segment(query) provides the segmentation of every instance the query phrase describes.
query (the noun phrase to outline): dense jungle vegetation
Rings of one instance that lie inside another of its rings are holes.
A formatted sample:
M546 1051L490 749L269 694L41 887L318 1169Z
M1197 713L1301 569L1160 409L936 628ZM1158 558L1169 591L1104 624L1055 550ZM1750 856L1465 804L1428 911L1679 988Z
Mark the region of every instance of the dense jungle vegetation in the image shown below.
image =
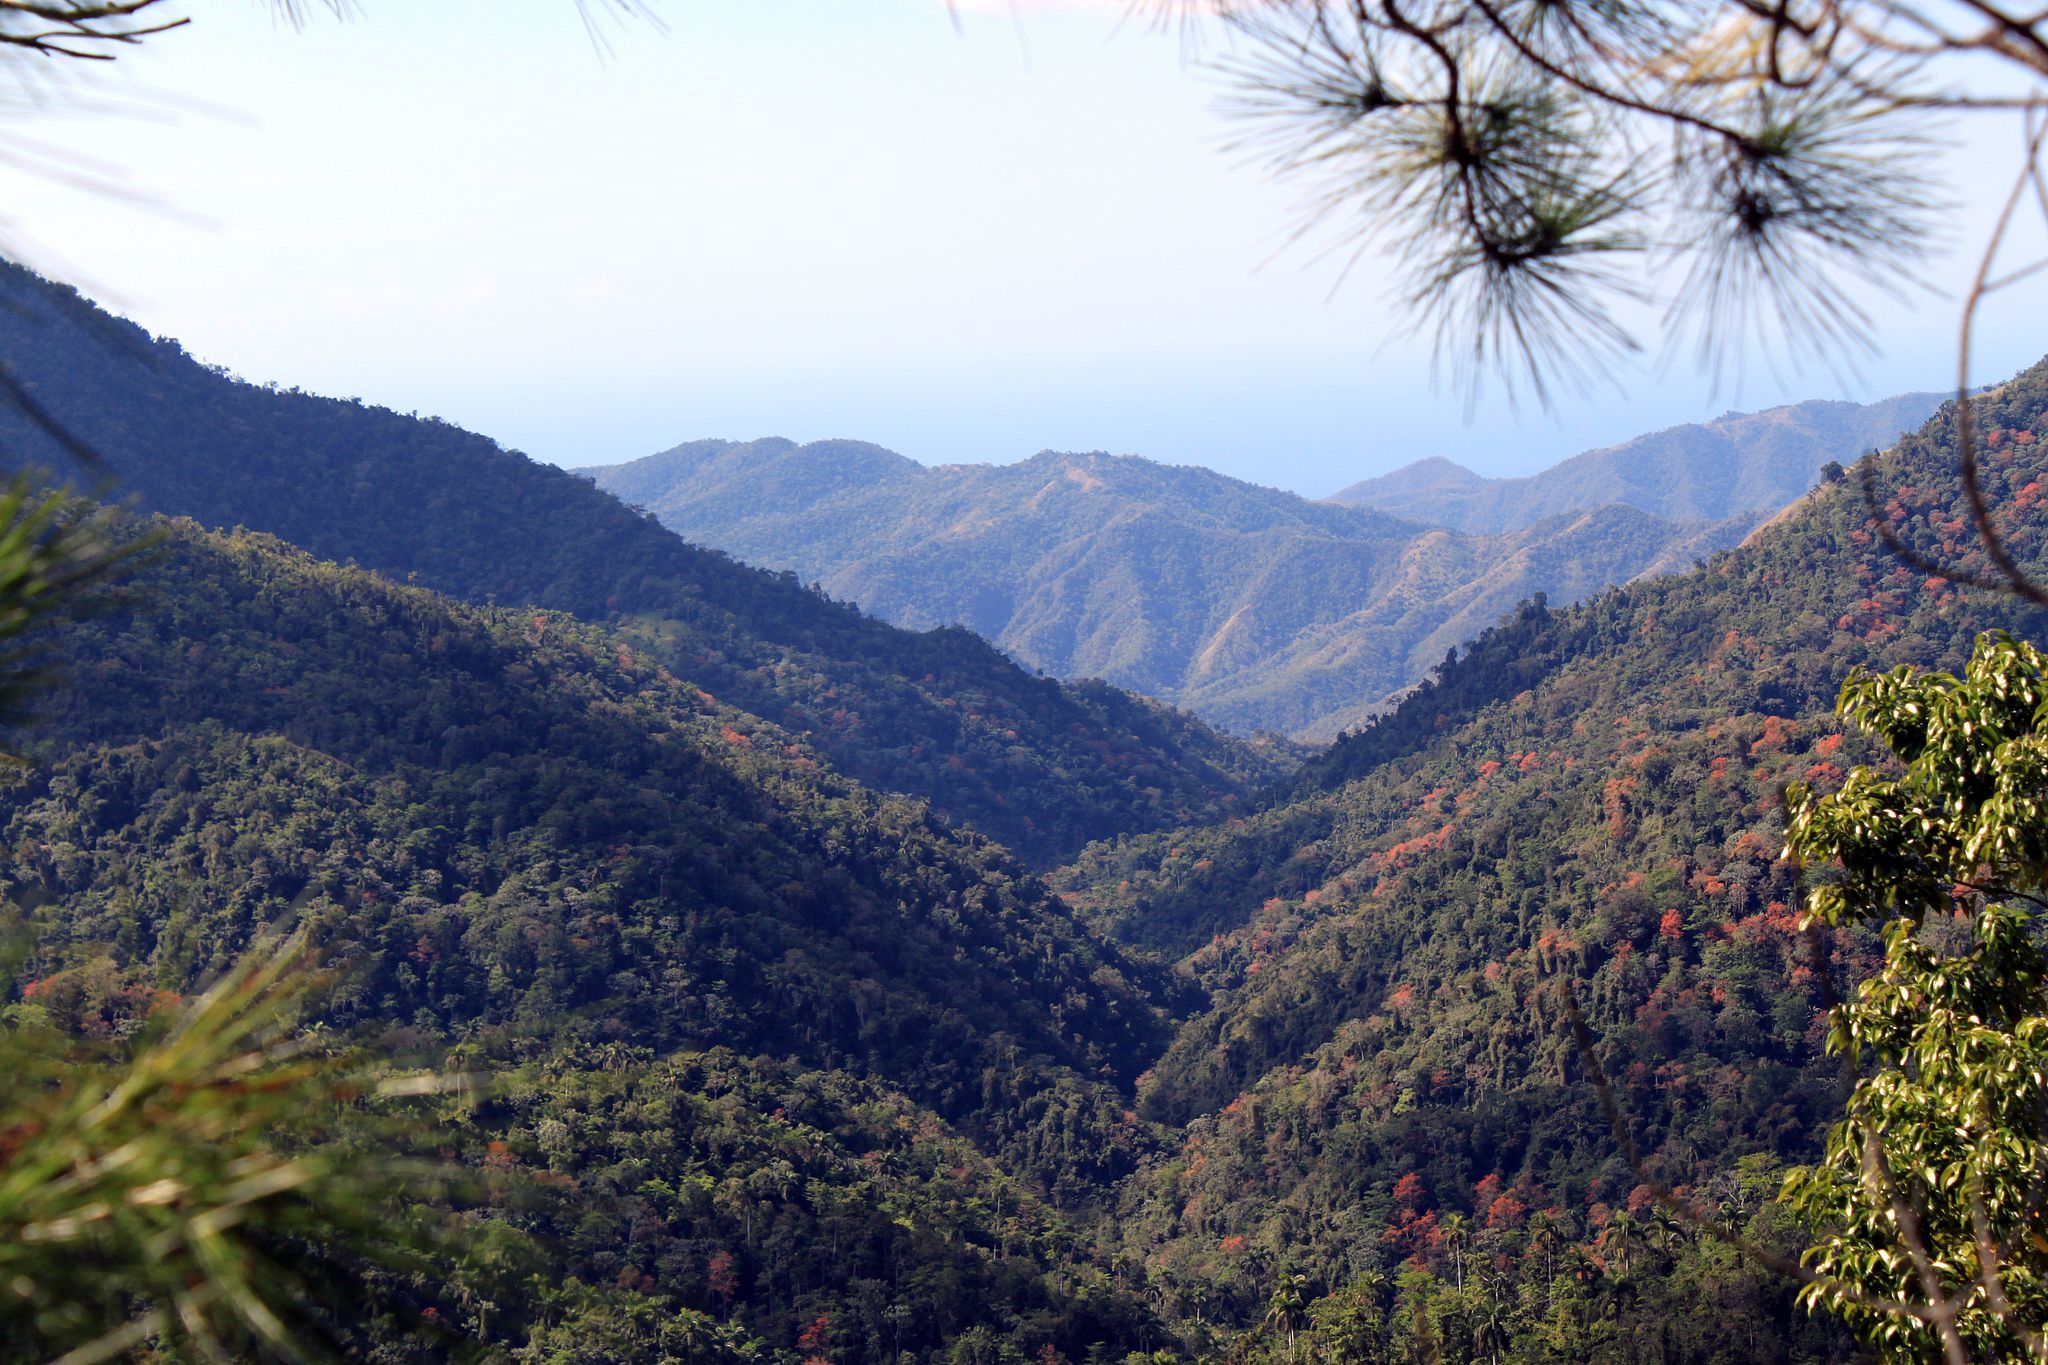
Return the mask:
M888 1358L998 1325L1079 1350L1099 1337L1140 1345L1150 1318L1108 1286L1054 1204L1085 1217L1149 1141L1122 1093L1161 1043L1172 983L1091 935L998 845L948 828L919 802L874 794L838 776L810 748L636 655L622 637L552 615L474 607L311 559L264 535L209 533L182 522L130 587L135 609L68 628L67 687L49 699L30 736L38 764L11 775L1 800L10 898L30 910L34 946L13 989L10 1023L116 1040L223 969L261 930L307 924L340 979L322 998L328 1028L507 1079L503 1092L444 1118L449 1139L486 1171L533 1165L565 1177L501 1215L512 1248L539 1237L549 1262L509 1308L442 1302L438 1315L500 1345L537 1351L558 1337L592 1360L634 1358L621 1334L697 1312L710 1341L792 1343L820 1317L840 1324L835 1359ZM487 1236L475 1248L487 1265L514 1253Z
M1572 984L1650 1170L1745 1219L1783 1217L1756 1202L1771 1170L1806 1159L1845 1094L1840 1064L1821 1055L1826 990L1868 973L1878 945L1869 930L1836 930L1816 963L1796 932L1802 892L1782 850L1781 786L1798 780L1826 789L1881 753L1833 719L1834 696L1852 667L1959 666L1980 629L2041 638L2039 611L1907 568L1873 535L1854 479L1826 487L1703 571L1638 584L1562 613L1533 604L1446 666L1406 707L1312 763L1288 799L1246 819L1091 848L1061 882L1073 902L1119 940L1169 956L1212 994L1140 1085L1140 1111L1185 1133L1180 1153L1146 1167L1126 1191L1126 1252L1157 1268L1181 1303L1247 1326L1266 1308L1276 1265L1328 1290L1379 1275L1391 1350L1421 1310L1439 1332L1475 1333L1488 1313L1519 1358L1826 1358L1840 1343L1789 1347L1791 1285L1706 1248L1618 1259L1652 1205L1613 1137L1571 1040L1558 986ZM2048 469L2048 364L1978 400L1990 492L2027 567L2048 566L2038 506ZM1977 553L1956 482L1952 427L1939 416L1876 464L1881 513L1907 542L1965 565ZM1625 1283L1623 1303L1586 1296L1528 1268L1539 1242L1599 1257L1601 1284ZM1451 1288L1470 1255L1505 1282L1474 1297Z
M42 372L45 399L81 403L151 504L210 501L253 530L136 516L164 538L107 611L64 628L66 680L9 739L32 760L0 776L5 891L26 921L0 1006L4 1026L116 1054L273 927L302 925L336 975L316 1001L318 1033L491 1081L428 1101L429 1142L472 1179L448 1198L464 1229L452 1267L377 1271L380 1307L342 1330L362 1359L863 1362L1614 1360L1849 1360L1844 1329L1794 1302L1794 1284L1660 1208L1643 1176L1672 1184L1758 1244L1796 1254L1811 1235L1773 1196L1842 1109L1846 1078L1820 1051L1826 993L1872 971L1880 946L1869 928L1831 930L1816 961L1796 929L1802 887L1782 859L1781 783L1829 788L1880 752L1832 719L1834 694L1856 665L1958 664L1986 627L2039 639L2038 615L1901 566L1871 532L1856 481L1830 485L1704 568L1559 609L1531 601L1445 665L1398 710L1252 798L1270 757L1133 697L1034 680L961 631L914 636L683 543L596 493L449 427L235 383L148 341L163 396L116 401L131 373ZM1979 400L1991 492L2027 565L2042 569L2048 362ZM1940 418L1878 462L1879 510L1908 541L1967 563L1974 552ZM1646 1170L1630 1168L1572 1041L1564 985L1582 1010ZM1044 862L1088 833L1109 834L1047 876ZM978 765L999 723L1012 766Z

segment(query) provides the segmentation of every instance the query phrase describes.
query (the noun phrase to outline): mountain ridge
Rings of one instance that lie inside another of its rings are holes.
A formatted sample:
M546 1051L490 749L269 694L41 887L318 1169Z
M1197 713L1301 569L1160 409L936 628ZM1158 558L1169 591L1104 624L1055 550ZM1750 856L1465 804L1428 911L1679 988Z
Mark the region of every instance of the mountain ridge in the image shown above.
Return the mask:
M1179 983L1099 937L1006 850L906 797L872 791L836 772L814 746L672 674L623 631L557 614L470 604L315 558L268 535L173 521L150 560L97 615L63 629L67 679L18 742L35 760L0 772L0 893L22 908L25 948L1 979L5 1027L43 1026L110 1043L137 1030L159 1000L205 988L261 936L296 927L332 975L306 1006L322 1029L493 1083L414 1121L434 1124L437 1159L496 1193L465 1208L463 1242L492 1265L517 1255L536 1273L480 1305L471 1283L421 1283L411 1291L494 1358L657 1359L646 1322L694 1321L696 1358L735 1363L727 1347L793 1349L822 1313L844 1323L836 1359L888 1363L989 1326L1079 1355L1104 1339L1134 1350L1154 1319L1133 1294L1076 1286L1095 1266L1041 1190L1085 1211L1149 1148L1127 1105L1134 1074L1157 1050ZM350 1359L447 1359L397 1349L365 1320ZM742 1338L709 1347L713 1324ZM873 1284L905 1278L877 1305Z
M1033 675L966 631L907 632L813 593L788 574L767 573L681 539L580 478L437 419L241 381L15 265L0 269L0 338L15 378L72 443L99 452L91 477L118 476L121 493L149 510L270 532L326 561L353 563L473 602L519 604L630 624L638 645L719 696L815 741L848 774L877 789L918 795L948 818L987 832L1021 854L1047 864L1113 829L1170 823L1199 807L1218 811L1276 771L1271 758L1166 707L1102 686L1067 686ZM11 463L69 467L69 448L19 405L0 406L0 435Z
M1266 1317L1277 1287L1299 1291L1304 1350L1343 1359L1845 1360L1840 1335L1719 1241L1651 1225L1656 1198L1622 1153L1570 1029L1582 1017L1650 1170L1756 1242L1795 1256L1803 1242L1770 1193L1841 1108L1840 1074L1820 1051L1827 978L1852 980L1874 960L1872 933L1805 934L1797 871L1777 855L1782 783L1833 784L1877 748L1831 718L1840 679L1853 666L1953 665L1987 626L2040 637L2040 614L1900 565L1873 532L1855 483L1826 485L1696 569L1508 612L1386 712L1255 802L1226 768L1246 751L1124 693L1027 677L959 628L912 636L679 540L592 489L536 477L477 438L327 400L281 402L170 355L122 368L50 338L23 352L40 396L150 480L142 491L296 528L365 562L340 564L258 530L209 530L179 519L118 610L69 628L70 677L29 737L40 764L0 771L0 881L38 931L0 985L5 1027L54 1026L111 1047L270 928L300 922L337 968L321 1021L377 1047L504 1078L504 1088L437 1100L437 1140L490 1197L465 1215L463 1255L528 1262L501 1304L460 1281L407 1286L480 1351L544 1361L829 1359L853 1365L1284 1357ZM1145 584L1203 583L1232 566L1160 526L1287 531L1292 553L1198 636L1207 677L1265 656L1261 607L1338 578L1321 526L1374 526L1398 549L1386 578L1429 590L1456 535L1294 502L1174 509L1118 492L1134 479L1213 489L1143 462L1047 454L1031 467L1026 506L1092 508L1119 552L1082 604L1146 650ZM2048 568L2048 361L1985 395L1976 411L1985 482L2024 565ZM1981 568L1954 482L1954 440L1942 414L1878 461L1881 516L1925 554ZM1554 547L1657 519L1612 504L1575 512L1501 571L1513 583ZM686 457L771 480L801 476L800 446L707 443ZM970 544L996 506L958 497L948 526ZM1090 563L1092 532L1045 543L1061 567ZM993 831L1033 838L1018 809L1067 824L1014 852ZM1032 871L1091 828L1102 835L1048 876ZM976 792L989 793L987 825L952 818ZM905 473L875 447L839 462Z
M1682 424L1581 453L1537 473L1513 478L1489 479L1441 457L1430 457L1342 488L1328 499L1346 506L1366 506L1472 534L1503 534L1574 508L1618 503L1671 519L1717 520L1770 514L1811 488L1824 462L1850 463L1872 449L1883 448L1927 418L1950 394L1911 392L1864 405L1837 400L1811 400L1748 413L1727 413L1709 422Z
M867 443L835 441L796 447L780 439L757 442L692 442L642 460L579 471L683 534L800 578L907 627L961 623L1034 667L1057 676L1095 676L1187 708L1223 726L1324 740L1380 709L1443 654L1537 590L1568 601L1616 582L1689 562L1739 541L1747 522L1671 523L1633 509L1576 509L1506 536L1479 540L1390 515L1315 501L1206 470L1102 452L1042 452L1010 465L920 465Z

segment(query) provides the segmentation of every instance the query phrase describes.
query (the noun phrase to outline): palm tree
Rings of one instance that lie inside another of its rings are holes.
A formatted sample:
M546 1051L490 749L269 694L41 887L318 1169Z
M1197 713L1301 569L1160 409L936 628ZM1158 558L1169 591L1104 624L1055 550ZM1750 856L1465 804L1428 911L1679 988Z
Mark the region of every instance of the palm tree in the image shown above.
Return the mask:
M1463 1288L1463 1266L1462 1251L1470 1236L1470 1222L1464 1215L1454 1212L1445 1216L1440 1223L1441 1230L1452 1255L1455 1287L1461 1292Z
M1530 1221L1530 1244L1532 1250L1540 1250L1544 1259L1544 1292L1547 1305L1549 1294L1549 1286L1555 1275L1554 1266L1554 1253L1564 1242L1562 1227L1557 1217L1547 1212L1539 1212Z
M1266 1325L1283 1332L1290 1357L1293 1352L1298 1331L1305 1321L1307 1302L1307 1281L1305 1275L1283 1273L1270 1299L1265 1319Z
M708 1315L684 1307L680 1312L675 1327L675 1340L683 1349L686 1365L691 1365L700 1353L713 1346L717 1339L716 1324Z
M1616 1213L1603 1232L1600 1244L1612 1251L1621 1276L1626 1277L1630 1272L1631 1253L1645 1243L1644 1227L1629 1211L1623 1210Z
M1489 1286L1490 1291L1478 1307L1474 1338L1475 1346L1486 1353L1490 1365L1499 1365L1502 1355L1511 1348L1513 1336L1513 1312L1504 1293L1500 1292L1505 1286L1500 1280Z

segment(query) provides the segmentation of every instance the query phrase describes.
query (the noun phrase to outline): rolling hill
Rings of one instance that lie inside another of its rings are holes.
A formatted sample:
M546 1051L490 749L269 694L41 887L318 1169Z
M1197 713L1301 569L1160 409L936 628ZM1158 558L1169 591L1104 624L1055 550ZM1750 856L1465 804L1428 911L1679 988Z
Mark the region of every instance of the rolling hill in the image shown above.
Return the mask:
M681 540L593 487L439 423L241 384L22 276L0 325L37 402L111 460L144 501L271 529L210 529L180 518L113 611L66 627L67 678L17 744L35 761L0 771L0 886L32 931L0 987L0 1028L55 1028L111 1050L269 925L305 923L335 971L317 1020L338 1039L495 1078L486 1090L435 1101L433 1144L471 1177L458 1265L396 1286L451 1334L423 1355L380 1319L350 1325L359 1358L1004 1365L1203 1356L1267 1365L1296 1360L1847 1361L1851 1345L1776 1276L1657 1214L1605 1117L1570 1028L1578 1011L1650 1168L1759 1242L1796 1254L1801 1232L1769 1195L1841 1106L1842 1077L1817 1048L1829 986L1868 967L1870 933L1801 934L1798 874L1777 857L1780 783L1830 785L1873 750L1831 720L1832 696L1852 667L1956 663L1982 628L2048 634L2040 613L1902 567L1872 533L1856 486L1825 485L1699 568L1503 612L1400 703L1253 798L1261 755L1126 693L1034 679L959 629L914 635ZM1157 550L1145 581L1197 584L1229 537L1288 537L1315 592L1319 539L1457 537L1139 462L1041 456L1038 496L1171 510L1172 535L1111 513L1091 535ZM2023 561L2048 570L2048 361L1978 400L1988 484ZM1947 426L1937 419L1879 463L1881 515L1926 552L1973 564ZM836 452L845 498L917 472L863 446ZM771 446L750 451L757 486L791 497L813 472ZM16 411L8 437L48 455L56 438Z
M155 1006L212 980L265 928L306 925L336 980L318 999L320 1022L340 1036L493 1076L491 1093L442 1112L435 1143L501 1184L521 1165L540 1173L523 1194L482 1204L466 1237L479 1268L511 1259L537 1272L495 1300L429 1283L409 1292L496 1357L546 1347L539 1359L654 1359L686 1321L699 1351L794 1349L821 1314L837 1323L835 1359L896 1361L900 1350L939 1351L977 1327L1078 1353L1107 1340L1134 1350L1152 1317L1135 1296L1081 1287L1096 1259L1066 1229L1132 1168L1151 1140L1128 1109L1131 1078L1159 1050L1179 985L1095 935L1002 848L940 822L922 802L870 791L836 773L813 746L675 676L623 634L555 615L466 604L308 557L268 536L175 523L155 562L128 583L126 608L65 628L66 682L22 736L33 763L0 774L0 894L26 910L34 949L11 970L4 1027L52 1026L99 1041L132 1035ZM356 1348L382 1359L396 1344L365 1321Z

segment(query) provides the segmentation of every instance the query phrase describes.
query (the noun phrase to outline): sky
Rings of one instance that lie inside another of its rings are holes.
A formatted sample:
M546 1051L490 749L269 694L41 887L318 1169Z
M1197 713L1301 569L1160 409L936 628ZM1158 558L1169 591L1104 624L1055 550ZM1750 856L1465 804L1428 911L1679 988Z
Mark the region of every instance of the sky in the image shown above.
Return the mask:
M1296 242L1307 187L1275 179L1238 149L1205 48L1130 16L1113 0L842 0L659 0L660 26L611 24L594 44L570 0L359 0L348 23L317 15L297 30L255 0L190 0L191 25L90 73L64 69L44 109L16 114L3 194L7 248L238 375L445 417L563 466L619 462L705 436L869 439L927 463L1020 460L1042 449L1115 451L1220 471L1315 496L1430 454L1494 475L1522 473L1647 430L1807 397L1866 399L1953 382L1957 288L1985 230L1982 214L1959 215L1955 244L1906 299L1871 298L1881 353L1845 377L1817 367L1787 374L1753 356L1737 378L1662 359L1546 411L1489 394L1468 412L1390 299L1384 261L1368 255L1347 271L1332 232ZM2037 294L2008 300L1986 319L1977 377L1993 380L2041 357ZM1964 138L1951 157L1964 183L1986 183L2013 133L2001 127ZM66 168L53 177L23 167L37 156Z

